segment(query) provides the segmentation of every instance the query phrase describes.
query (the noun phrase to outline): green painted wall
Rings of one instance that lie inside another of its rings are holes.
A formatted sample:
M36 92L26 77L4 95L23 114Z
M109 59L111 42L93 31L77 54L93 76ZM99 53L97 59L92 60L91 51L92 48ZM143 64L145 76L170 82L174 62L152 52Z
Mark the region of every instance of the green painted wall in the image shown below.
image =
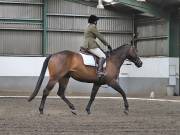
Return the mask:
M177 12L173 13L172 14L170 18L170 31L169 35L170 37L169 41L170 39L169 44L169 56L172 57L177 57L179 56L180 42L180 18L176 16L175 18L173 15L178 13L175 13Z

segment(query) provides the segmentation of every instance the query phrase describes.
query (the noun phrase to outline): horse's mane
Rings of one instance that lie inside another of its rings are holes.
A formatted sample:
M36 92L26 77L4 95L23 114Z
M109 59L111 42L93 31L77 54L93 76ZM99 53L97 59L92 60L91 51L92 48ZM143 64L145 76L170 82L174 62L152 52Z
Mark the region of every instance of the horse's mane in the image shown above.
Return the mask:
M120 52L123 48L127 48L128 46L128 48L132 45L128 44L124 44L120 46L115 49L113 49L111 53L112 55L118 53L116 52L120 53Z

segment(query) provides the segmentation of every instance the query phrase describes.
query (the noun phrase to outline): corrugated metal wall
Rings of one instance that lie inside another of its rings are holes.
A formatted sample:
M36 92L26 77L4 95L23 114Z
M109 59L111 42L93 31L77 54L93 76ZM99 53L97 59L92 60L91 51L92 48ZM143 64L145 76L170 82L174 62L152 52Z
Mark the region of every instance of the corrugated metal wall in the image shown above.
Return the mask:
M131 14L120 13L116 11L114 12L111 10L103 10L73 2L62 0L1 0L0 5L0 55L41 55L46 50L44 54L48 54L57 52L66 49L76 51L78 51L80 46L83 44L83 34L84 30L87 26L87 20L90 14L94 14L100 17L98 24L98 28L102 33L109 43L115 48L125 43L129 43L132 38L133 26L133 18ZM162 19L155 19L143 18L135 20L138 34L138 41L137 45L139 52L141 56L169 56L168 35L168 22ZM176 30L174 36L175 41L178 46L180 41L179 35L180 37L180 29L179 16L175 19ZM49 2L48 3L47 12L45 16L47 19L47 37L43 33L45 28L43 24L44 24L43 8L45 1ZM48 41L46 45L44 45L44 41ZM178 9L178 15L180 12Z
M41 34L40 32L28 31L14 31L10 30L10 31L5 30L1 30L0 33L0 54L7 55L38 55L41 50Z
M67 1L59 0L49 0L48 3L48 46L47 53L52 53L60 51L66 49L76 51L78 51L80 46L82 46L83 42L83 33L88 24L87 22L89 15L94 14L100 17L100 21L98 23L98 28L102 33L109 43L115 48L121 45L130 41L132 37L132 17L129 15L124 14L120 14L116 12L105 10L97 9L97 8L84 5Z
M168 56L169 52L168 40L168 26L167 21L166 21L162 19L138 19L137 21L136 19L136 24L138 36L138 40L137 44L138 50L140 56Z
M43 5L42 0L35 0L37 1L31 0L1 0L0 3L0 55L40 55L42 51L42 7Z
M20 4L14 3L10 3L10 2L7 4L4 3L3 5L1 2L0 9L1 10L0 15L1 17L10 18L16 18L21 19L19 18L23 19L22 18L40 19L41 17L41 9L40 7L36 5L26 4L18 3Z
M98 28L102 33L110 44L115 48L125 43L129 43L132 38L132 33L133 29L132 25L132 16L126 14L115 12L108 10L103 10L73 2L62 0L47 0L48 4L47 5L47 13L45 13L45 17L47 17L47 37L44 36L44 17L43 14L45 10L43 8L45 0L1 0L0 3L0 51L0 55L42 55L43 50L46 50L45 54L49 54L57 52L66 49L76 51L78 51L80 46L82 46L83 42L83 35L84 29L88 26L87 21L90 14L94 14L100 17L100 21L98 23ZM43 44L47 41L46 45ZM43 49L45 48L47 44L47 48Z

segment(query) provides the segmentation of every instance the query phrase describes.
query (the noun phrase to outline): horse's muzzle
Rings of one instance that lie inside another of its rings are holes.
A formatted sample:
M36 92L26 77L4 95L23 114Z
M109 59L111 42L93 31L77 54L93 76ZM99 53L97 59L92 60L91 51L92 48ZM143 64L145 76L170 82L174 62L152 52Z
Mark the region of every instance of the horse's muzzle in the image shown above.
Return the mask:
M140 60L140 58L138 58L137 60L136 58L135 64L138 68L142 67L143 62Z

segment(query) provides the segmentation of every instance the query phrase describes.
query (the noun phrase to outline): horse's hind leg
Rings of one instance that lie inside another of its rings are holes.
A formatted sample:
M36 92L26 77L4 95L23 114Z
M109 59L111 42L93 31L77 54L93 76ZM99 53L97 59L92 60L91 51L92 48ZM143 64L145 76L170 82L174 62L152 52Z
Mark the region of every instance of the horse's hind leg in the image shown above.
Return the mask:
M59 95L63 101L68 105L71 110L72 113L76 115L76 110L74 106L65 96L65 90L69 81L69 77L65 77L59 80L59 89L57 93L58 97Z
M53 88L56 82L55 80L49 80L49 81L46 87L43 92L43 97L42 95L41 103L39 108L40 114L43 114L44 105L47 97L48 96L50 92Z

